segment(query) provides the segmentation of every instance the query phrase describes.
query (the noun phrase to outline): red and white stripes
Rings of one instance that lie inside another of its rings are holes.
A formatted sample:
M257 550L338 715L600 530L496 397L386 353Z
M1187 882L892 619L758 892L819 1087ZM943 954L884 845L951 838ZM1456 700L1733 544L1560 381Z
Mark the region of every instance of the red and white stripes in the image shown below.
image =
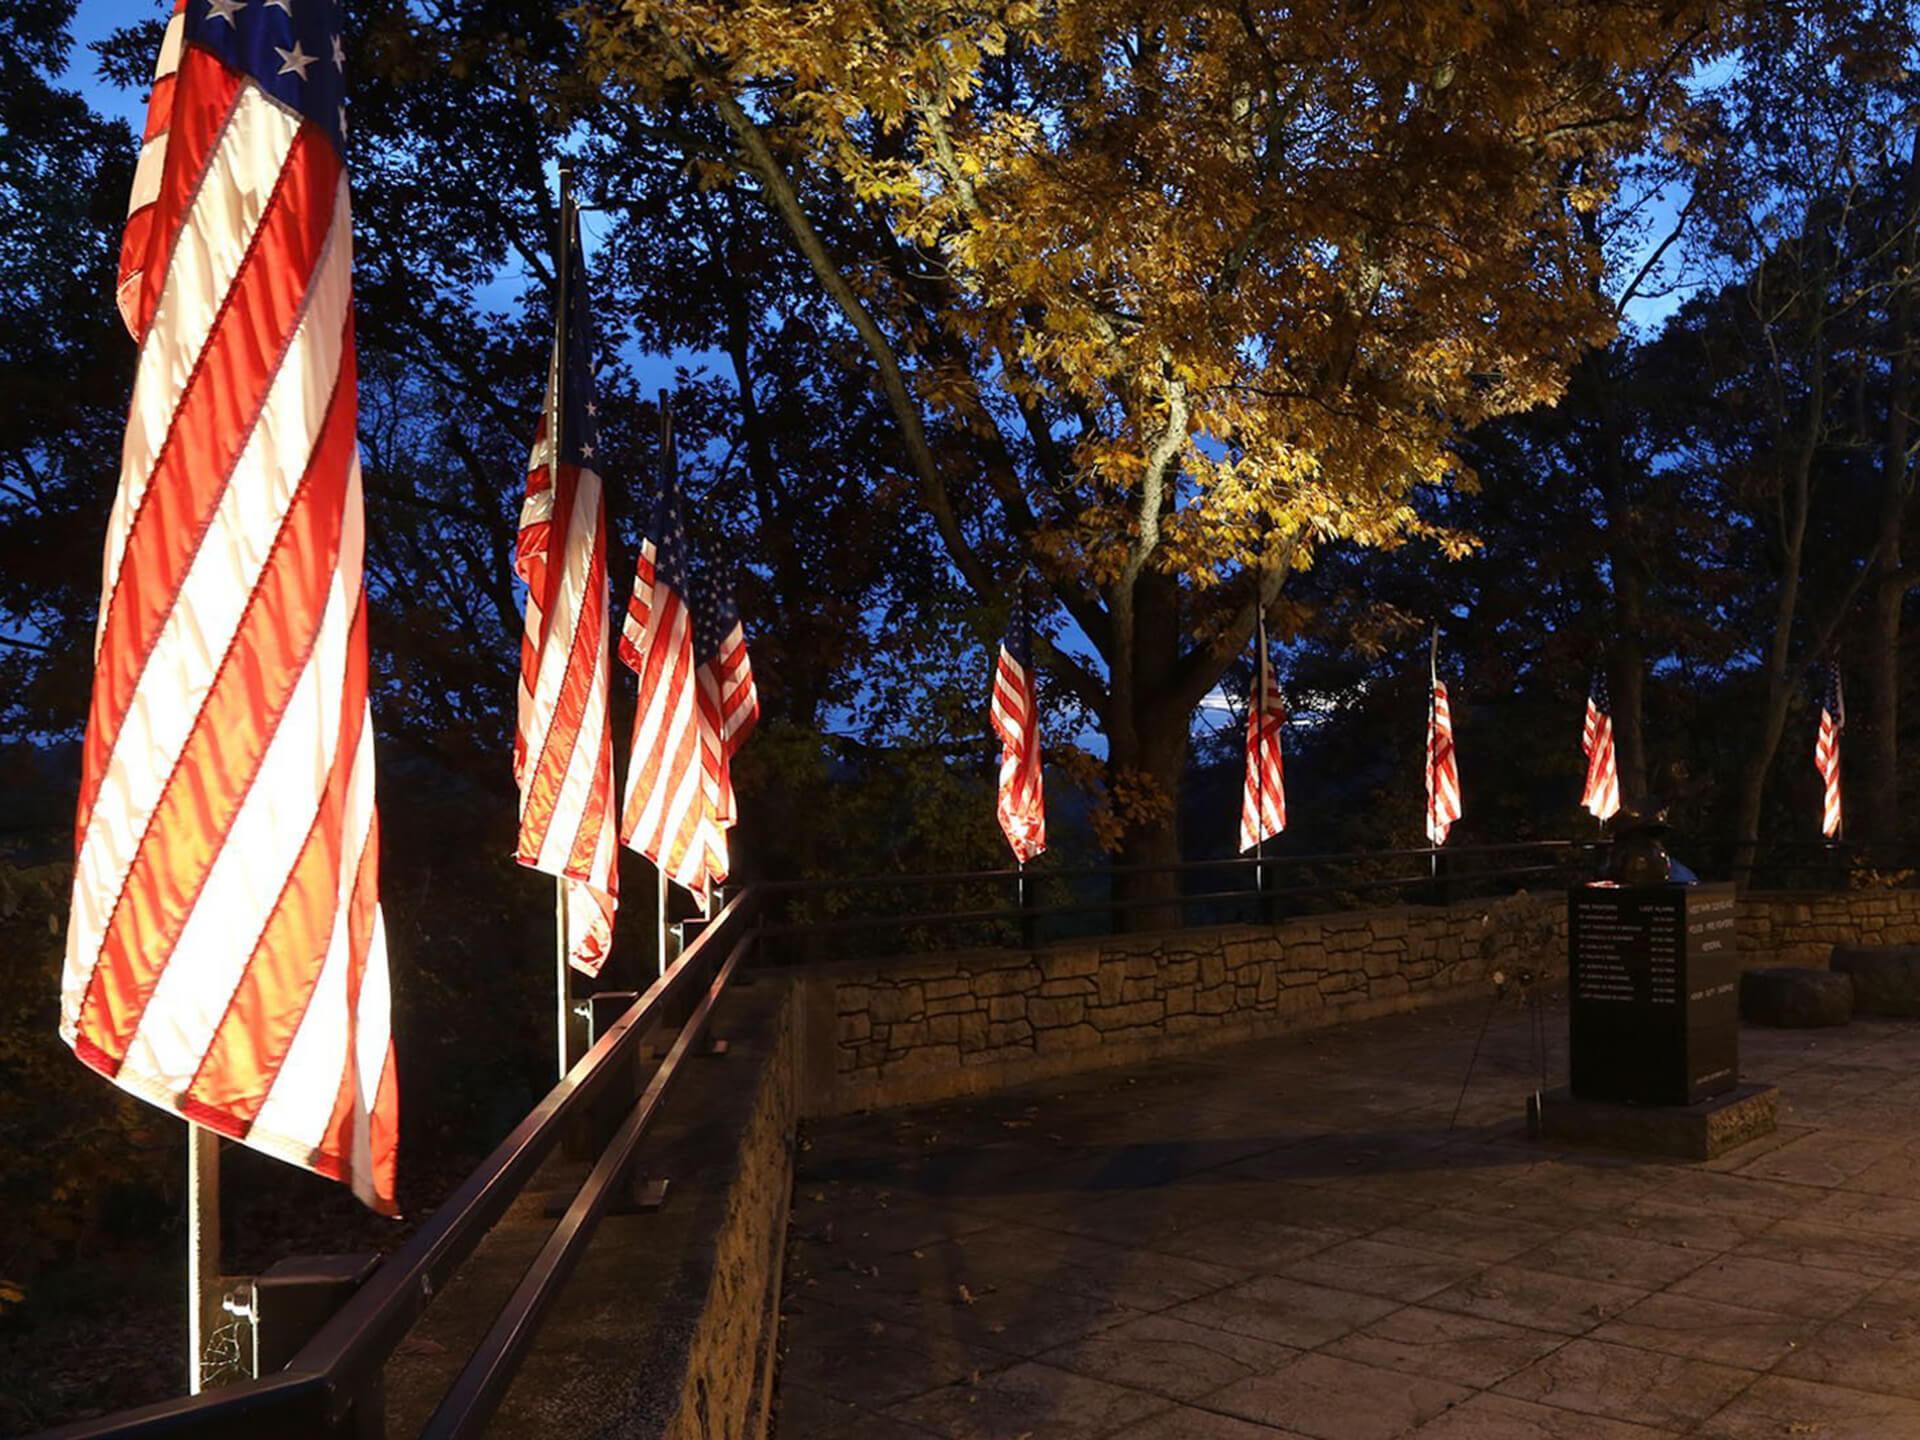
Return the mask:
M610 685L606 529L601 478L591 467L551 463L544 416L529 465L516 554L516 571L528 585L517 707L515 774L521 795L517 855L520 864L565 878L568 963L590 975L599 973L610 951L617 890L608 700ZM558 564L554 564L554 537L559 537Z
M129 1091L261 1150L351 1184L369 1206L392 1211L397 1120L369 717L348 196L343 164L332 138L199 47L184 45L177 11L163 48L123 251L119 303L141 348L107 543L76 833L76 872L63 980L61 1035L84 1061Z
M1244 852L1283 832L1286 826L1282 732L1287 713L1272 670L1263 618L1256 632L1257 653L1255 683L1250 699L1239 848Z
M1426 755L1426 782L1427 790L1426 833L1431 845L1439 846L1445 843L1452 825L1462 814L1460 788L1447 689L1435 673L1432 685Z

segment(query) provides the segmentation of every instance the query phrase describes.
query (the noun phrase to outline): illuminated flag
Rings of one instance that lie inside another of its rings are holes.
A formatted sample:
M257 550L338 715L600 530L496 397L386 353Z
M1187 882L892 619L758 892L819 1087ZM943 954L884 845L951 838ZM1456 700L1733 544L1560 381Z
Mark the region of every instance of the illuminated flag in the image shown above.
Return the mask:
M1580 804L1598 819L1606 821L1620 809L1620 799L1609 691L1604 673L1596 672L1593 677L1588 700L1581 744L1588 763Z
M83 1061L137 1096L247 1145L348 1184L369 1207L392 1213L398 1116L378 860L362 563L363 543L340 12L333 0L182 0L165 31L123 243L117 301L140 348L116 499L109 519L76 830L76 870L63 980L60 1032Z
M514 756L520 803L517 862L565 880L568 963L591 976L599 972L609 953L618 896L608 704L610 677L606 523L601 477L596 473L597 409L593 384L591 311L577 211L570 207L563 226L567 237L566 322L556 329L547 403L530 458L515 557L515 571L527 585ZM560 439L557 456L549 444L550 426L557 423Z
M1829 838L1837 838L1842 828L1841 757L1841 735L1845 727L1845 715L1839 666L1829 661L1825 668L1825 682L1814 760L1824 784L1822 834Z
M1286 821L1281 731L1287 715L1272 670L1263 615L1257 622L1256 640L1257 650L1255 682L1249 709L1243 806L1240 828L1240 849L1245 852L1284 830Z
M1462 811L1458 769L1454 745L1447 688L1437 677L1437 641L1436 637L1426 755L1426 779L1427 795L1426 832L1431 844L1437 846L1444 845L1452 824L1460 818Z
M694 575L670 435L663 437L660 487L640 550L634 587L620 641L621 659L639 675L639 694L621 825L621 842L647 856L671 879L702 897L731 873L727 831L738 822L730 762L757 723L759 706L741 622L730 595L712 574Z
M1036 690L1031 654L1031 629L1024 591L1015 605L997 660L990 709L991 724L1003 744L996 812L1000 826L1016 858L1023 864L1045 851L1045 805Z

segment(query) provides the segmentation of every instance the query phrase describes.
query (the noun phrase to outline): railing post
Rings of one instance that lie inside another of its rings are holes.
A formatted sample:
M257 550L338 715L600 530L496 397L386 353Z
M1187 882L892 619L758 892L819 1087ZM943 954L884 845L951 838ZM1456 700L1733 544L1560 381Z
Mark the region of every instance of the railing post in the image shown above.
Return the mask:
M255 1335L256 1374L263 1377L283 1370L298 1352L371 1277L381 1261L377 1254L293 1256L279 1261L253 1282L252 1312ZM385 1433L382 1371L377 1366L353 1401L343 1424L327 1427L331 1433L353 1440L381 1440Z

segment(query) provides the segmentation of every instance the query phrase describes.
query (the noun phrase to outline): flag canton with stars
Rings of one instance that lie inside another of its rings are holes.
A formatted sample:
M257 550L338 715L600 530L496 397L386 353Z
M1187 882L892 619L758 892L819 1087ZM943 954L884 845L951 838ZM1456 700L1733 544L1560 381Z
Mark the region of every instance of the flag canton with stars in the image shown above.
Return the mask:
M1823 681L1822 707L1836 728L1844 726L1845 718L1839 667L1830 663L1824 668Z
M1012 610L1002 647L1009 657L1024 669L1031 672L1031 626L1025 596L1021 595L1016 601Z
M567 314L563 350L561 410L561 464L597 470L598 410L593 374L594 334L591 305L577 208L570 212L568 226Z
M1605 673L1595 671L1590 688L1590 700L1596 710L1603 716L1610 716L1610 693Z
M340 36L343 18L339 0L189 0L185 8L185 42L208 51L233 70L251 77L266 94L312 121L339 146L345 144L345 55Z

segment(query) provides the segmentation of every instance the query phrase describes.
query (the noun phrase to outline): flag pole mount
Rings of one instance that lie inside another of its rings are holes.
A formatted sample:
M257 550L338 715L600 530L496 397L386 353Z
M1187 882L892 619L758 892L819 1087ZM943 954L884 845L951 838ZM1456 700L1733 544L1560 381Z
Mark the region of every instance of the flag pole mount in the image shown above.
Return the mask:
M219 1134L190 1120L187 1124L188 1217L187 1238L188 1391L193 1396L202 1393L207 1345L219 1314L221 1257L220 1244Z

